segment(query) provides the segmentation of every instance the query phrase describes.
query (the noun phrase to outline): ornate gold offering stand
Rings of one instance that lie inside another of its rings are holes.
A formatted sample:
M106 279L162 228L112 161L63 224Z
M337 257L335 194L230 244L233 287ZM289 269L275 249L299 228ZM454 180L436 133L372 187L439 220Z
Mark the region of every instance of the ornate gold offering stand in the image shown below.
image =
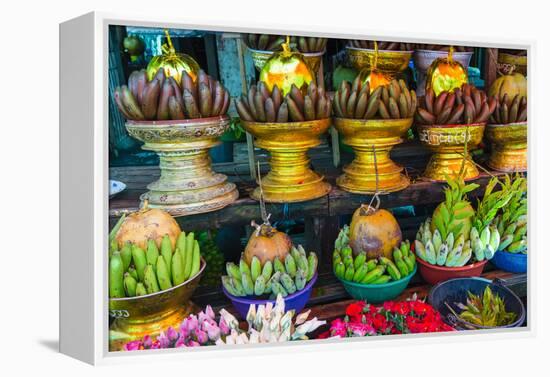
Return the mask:
M265 123L242 121L244 128L256 138L255 145L270 152L270 172L261 179L265 201L276 203L299 202L318 198L327 194L331 188L330 184L324 181L322 176L310 169L307 150L320 144L319 136L325 132L330 125L330 118L325 119L299 122L275 123ZM250 195L256 200L260 200L260 188L258 187Z
M161 175L159 179L146 187L150 190L141 196L141 201L148 200L150 207L163 209L173 216L182 216L213 211L220 209L234 202L238 197L238 192L234 183L228 182L225 175L213 172L211 168L211 160L208 153L209 149L219 144L219 138L229 126L229 119L226 115L208 118L167 121L128 121L125 126L131 136L145 143L141 149L154 151L159 155Z

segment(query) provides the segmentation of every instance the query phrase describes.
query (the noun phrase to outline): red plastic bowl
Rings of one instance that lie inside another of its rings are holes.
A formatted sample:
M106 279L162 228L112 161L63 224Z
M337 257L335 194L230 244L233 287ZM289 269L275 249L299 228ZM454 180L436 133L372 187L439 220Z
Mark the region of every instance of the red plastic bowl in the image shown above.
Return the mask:
M470 277L479 277L482 273L484 267L487 262L487 260L482 261L460 267L448 267L429 264L418 257L417 259L420 274L426 282L433 285L450 279Z

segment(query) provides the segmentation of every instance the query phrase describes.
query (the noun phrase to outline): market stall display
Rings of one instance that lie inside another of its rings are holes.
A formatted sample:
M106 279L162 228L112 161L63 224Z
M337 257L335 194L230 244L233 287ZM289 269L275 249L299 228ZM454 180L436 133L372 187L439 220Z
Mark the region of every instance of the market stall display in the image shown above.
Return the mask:
M486 122L496 109L497 102L495 98L488 98L484 91L479 90L467 83L449 92L445 90L438 95L431 89L427 89L426 94L420 101L415 115L420 141L435 154L433 154L423 175L425 178L435 181L445 181L445 176L451 176L464 169L464 180L471 180L479 177L479 171L469 155L469 151L481 143L483 136Z
M347 191L364 194L379 192L384 193L402 190L410 184L409 178L402 174L403 168L392 161L390 155L392 148L403 141L402 137L406 134L412 124L417 105L417 99L415 91L409 89L403 80L387 80L385 74L373 70L366 75L358 75L351 85L348 81L343 81L340 88L335 92L333 103L334 125L341 134L345 143L353 148L355 155L353 162L343 168L344 174L337 179L337 185Z

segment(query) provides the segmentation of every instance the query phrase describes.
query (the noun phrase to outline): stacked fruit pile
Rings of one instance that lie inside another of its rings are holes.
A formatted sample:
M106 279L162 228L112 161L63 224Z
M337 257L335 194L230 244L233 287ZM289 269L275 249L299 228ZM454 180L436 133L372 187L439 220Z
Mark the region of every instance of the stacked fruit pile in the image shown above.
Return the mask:
M224 115L227 111L230 101L230 95L220 82L207 75L204 71L200 70L195 81L187 72L183 71L180 84L172 77L166 77L164 69L159 69L153 78L149 81L145 70L135 71L129 76L128 84L115 89L114 97L120 111L126 119L139 121L148 120L176 120L202 118Z
M197 236L202 256L207 264L202 278L200 283L209 286L215 286L219 285L221 275L223 274L225 258L215 241L214 231L210 230L211 231L201 231Z
M290 252L282 259L276 257L273 261L267 260L262 264L260 260L257 256L253 256L250 264L247 263L244 256L240 259L239 266L232 262L227 262L226 267L227 275L222 276L222 282L224 287L231 295L240 297L245 296L260 296L269 295L270 299L274 299L279 294L285 297L290 294L303 290L307 283L312 279L316 272L318 261L316 254L313 252L307 253L300 244L296 247L292 247Z
M415 46L413 43L406 43L387 41L376 41L378 50L401 51L413 51ZM375 41L363 40L350 40L351 46L353 47L367 49L375 49Z
M447 178L448 186L445 190L445 201L439 204L432 216L423 223L417 233L415 243L415 251L418 257L429 264L450 267L461 267L467 264L492 258L498 247L500 240L500 235L497 227L490 225L498 209L505 205L509 199L502 191L491 193L496 183L496 178L488 185L483 199L478 206L478 212L474 211L467 197L467 193L471 192L480 186L476 184L465 184L461 178Z
M443 91L436 96L433 89L426 89L426 95L420 99L415 119L419 124L430 125L444 125L481 123L486 122L496 109L498 101L494 98L488 98L485 92L474 87L469 84L464 84L461 88L457 88L452 92Z
M348 81L342 81L340 88L336 91L333 102L334 113L341 118L365 119L366 120L378 118L381 119L395 119L412 118L415 113L417 105L417 98L414 90L409 90L404 80L392 80L386 85L381 85L371 89L371 82L363 82L360 75L355 78L351 86Z
M267 122L278 122L276 123L307 121L312 120L329 118L331 114L331 101L329 96L322 87L318 87L314 82L310 82L309 85L299 88L293 83L289 92L285 97L279 86L274 85L271 92L265 82L261 81L256 85L252 85L249 90L247 95L242 95L241 99L237 99L236 104L237 110L241 118L246 121Z
M527 254L527 178L519 176L512 180L509 175L505 175L503 185L503 191L510 193L510 199L507 204L500 209L493 222L496 227L502 236L497 250L505 252Z
M344 226L335 242L335 249L333 253L333 269L335 274L339 279L362 284L383 284L392 281L397 281L411 274L415 270L416 262L415 254L411 252L408 240L400 243L399 247L394 247L392 252L393 260L384 256L380 256L377 258L368 259L366 251L361 251L357 256L353 257L353 251L349 244L349 226Z
M159 249L156 241L152 239L147 240L147 250L142 249L139 245L127 241L119 251L116 247L117 243L112 243L113 247L109 261L109 290L111 298L142 296L159 292L181 284L192 278L200 271L200 247L192 232L187 235L182 231L177 239L175 251L172 247L172 242L169 235L165 234L162 238Z
M524 122L527 120L527 98L518 94L514 96L511 102L507 93L505 93L501 99L496 101L496 108L492 115L491 115L489 123L494 124L506 124Z

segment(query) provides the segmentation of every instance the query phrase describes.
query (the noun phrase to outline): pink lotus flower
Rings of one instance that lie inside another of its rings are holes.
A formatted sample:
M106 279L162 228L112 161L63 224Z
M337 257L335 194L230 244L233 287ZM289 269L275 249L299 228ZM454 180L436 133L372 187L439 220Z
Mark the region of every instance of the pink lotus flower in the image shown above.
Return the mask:
M146 349L150 349L152 347L153 341L150 335L145 335L143 338L143 347Z
M184 337L180 337L176 342L174 347L176 348L180 348L188 346L185 343L185 339Z
M215 319L215 314L211 306L209 305L208 304L205 310L205 314L210 318L213 320Z
M186 345L189 347L199 347L200 345L201 344L193 340L189 340L188 344Z
M208 322L203 323L203 330L206 331L210 340L215 341L219 339L221 334L221 333L220 329L216 323L212 324Z
M205 344L207 341L208 343L209 338L206 332L202 330L198 329L195 332L197 339L197 341L201 344Z
M160 347L161 348L169 348L171 342L166 333L165 332L161 332L157 338L158 343L159 341Z
M223 317L220 318L219 327L220 329L222 334L224 335L228 335L230 333L230 329L228 325Z
M151 349L158 349L162 348L160 343L161 342L157 340L153 342L151 346Z
M176 341L179 337L178 333L177 332L174 328L170 327L168 327L168 328L166 331L166 336L169 341L172 342Z

